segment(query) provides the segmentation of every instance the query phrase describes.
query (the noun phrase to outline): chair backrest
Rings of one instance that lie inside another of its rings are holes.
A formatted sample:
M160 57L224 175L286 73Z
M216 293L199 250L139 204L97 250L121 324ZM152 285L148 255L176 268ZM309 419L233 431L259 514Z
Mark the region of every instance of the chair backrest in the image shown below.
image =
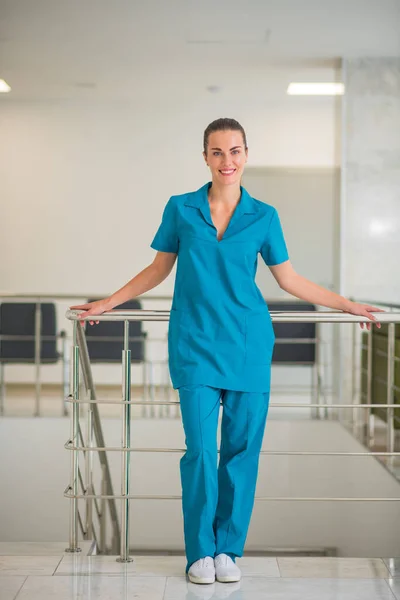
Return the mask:
M272 359L272 363L303 363L314 364L316 359L316 342L293 343L289 341L285 342L276 343L274 349ZM316 323L273 323L276 340L283 340L289 338L297 338L295 339L307 338L315 340L316 334ZM312 304L300 301L288 302L267 302L270 311L316 311L316 306Z
M121 362L122 358L124 327L123 321L100 321L99 324L91 326L87 320L85 323L85 330L89 356L91 361L99 363ZM143 331L142 321L131 321L129 324L129 337L137 337L142 339L129 341L129 348L131 351L131 362L140 362L144 360L144 339L147 333ZM114 308L119 310L130 309L141 309L143 304L138 300L134 299L117 306ZM110 338L107 340L97 339L104 337ZM98 299L89 299L88 302L91 302Z
M25 339L5 340L0 337L0 358L1 362L19 363L34 362L35 358L35 325L36 303L5 302L0 304L0 336L32 336L32 339ZM54 363L58 361L60 356L57 351L56 328L56 311L54 303L40 303L41 315L41 336L54 336L54 339L48 340L41 339L40 350L40 362L45 363Z

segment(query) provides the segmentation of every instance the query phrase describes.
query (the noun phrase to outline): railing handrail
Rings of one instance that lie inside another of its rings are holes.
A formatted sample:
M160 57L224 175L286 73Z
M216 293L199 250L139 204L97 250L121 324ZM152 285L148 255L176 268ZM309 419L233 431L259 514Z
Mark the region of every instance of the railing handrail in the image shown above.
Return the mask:
M319 311L270 311L271 318L272 322L305 322L326 323L330 322L335 323L348 323L371 322L370 318L339 311L323 310ZM66 310L66 318L72 321L91 321L95 320L104 321L169 321L170 310L151 310L137 309L115 310L107 311L99 315L91 315L83 317L78 317L82 310ZM375 317L379 323L400 323L400 312L371 312L371 315Z

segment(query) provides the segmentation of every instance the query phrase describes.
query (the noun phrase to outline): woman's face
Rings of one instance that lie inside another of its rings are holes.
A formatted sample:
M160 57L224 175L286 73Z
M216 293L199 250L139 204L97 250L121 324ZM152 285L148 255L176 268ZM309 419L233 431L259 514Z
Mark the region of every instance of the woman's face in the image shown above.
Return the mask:
M212 175L212 180L222 184L228 185L240 182L248 154L244 147L243 137L241 131L228 130L210 133L208 140L207 155L203 151L203 155L206 163L209 167Z

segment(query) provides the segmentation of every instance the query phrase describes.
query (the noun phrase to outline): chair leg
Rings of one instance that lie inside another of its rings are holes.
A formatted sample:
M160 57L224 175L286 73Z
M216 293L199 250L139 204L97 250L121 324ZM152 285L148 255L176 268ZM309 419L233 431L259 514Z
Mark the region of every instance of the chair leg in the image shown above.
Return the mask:
M5 391L5 366L3 362L0 362L0 416L4 415L4 411Z
M164 384L164 400L168 402L170 402L170 392L169 377L168 358L167 360L163 362L163 372L165 381ZM171 418L172 414L171 406L167 405L166 408L166 416Z
M69 380L70 370L69 372L70 367L66 345L66 338L63 338L62 343L62 359L63 379L62 383L63 395L63 416L68 416L68 411L66 399L69 394Z
M317 364L315 361L312 367L311 366L312 372L311 374L312 378L311 388L312 390L311 400L313 404L318 404L318 394L317 390L318 386L318 369ZM311 419L319 419L319 410L316 406L311 409Z
M150 375L149 378L150 400L153 401L155 400L154 389L153 367L153 363L150 361L148 361ZM155 406L151 405L150 410L150 416L155 418L156 414Z
M147 398L147 367L146 360L144 359L142 364L143 370L143 400L144 402ZM144 403L142 406L142 417L146 417L146 408L147 408Z

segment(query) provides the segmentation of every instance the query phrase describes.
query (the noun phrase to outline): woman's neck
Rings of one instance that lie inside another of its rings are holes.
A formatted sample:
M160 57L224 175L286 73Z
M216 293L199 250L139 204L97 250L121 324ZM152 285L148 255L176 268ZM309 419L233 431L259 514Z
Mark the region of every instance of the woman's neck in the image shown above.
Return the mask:
M240 200L241 195L240 182L234 185L220 185L213 181L211 186L208 191L208 199L210 203L216 205L235 206Z

